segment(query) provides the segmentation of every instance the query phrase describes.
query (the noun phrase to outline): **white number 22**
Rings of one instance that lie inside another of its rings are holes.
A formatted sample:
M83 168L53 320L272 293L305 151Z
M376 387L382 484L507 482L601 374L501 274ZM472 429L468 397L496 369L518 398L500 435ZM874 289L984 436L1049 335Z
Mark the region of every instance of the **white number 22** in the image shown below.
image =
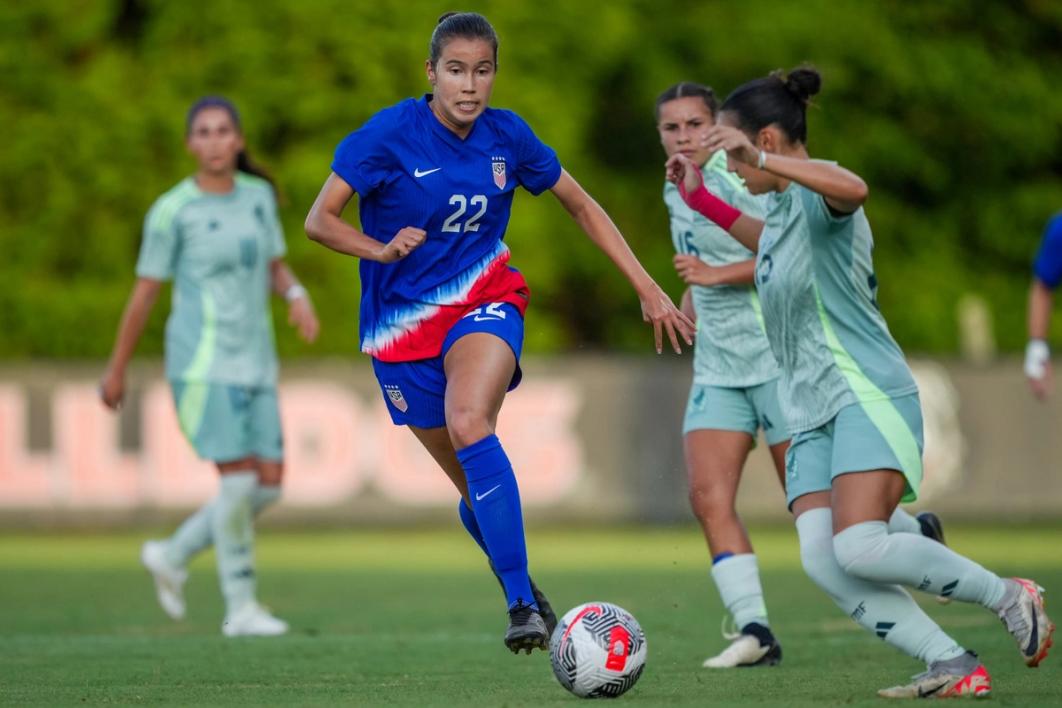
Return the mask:
M445 232L461 232L478 231L479 226L478 221L485 213L487 209L487 197L483 195L474 195L469 199L461 194L453 194L449 200L449 204L457 206L457 210L445 220L441 230ZM473 207L479 206L480 210L473 215L463 225L457 221L466 213L469 204Z

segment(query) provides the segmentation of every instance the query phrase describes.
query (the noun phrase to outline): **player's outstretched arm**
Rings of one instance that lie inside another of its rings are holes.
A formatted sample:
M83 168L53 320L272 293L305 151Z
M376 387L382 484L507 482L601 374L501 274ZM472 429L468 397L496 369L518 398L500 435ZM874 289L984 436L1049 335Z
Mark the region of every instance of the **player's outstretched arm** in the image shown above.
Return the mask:
M337 252L383 263L390 263L405 257L423 243L426 237L426 231L415 227L404 227L386 244L365 234L342 219L342 212L355 193L351 186L334 172L327 179L307 216L304 226L309 238Z
M666 172L665 177L679 188L680 194L688 206L706 217L728 232L732 237L751 251L757 252L763 225L762 221L749 216L720 199L705 188L700 169L684 155L677 154L670 157L665 166Z
M859 176L847 169L835 164L761 151L753 145L746 134L734 127L717 125L710 129L705 138L705 147L713 152L720 149L726 150L729 158L796 182L821 195L832 209L843 214L853 213L865 203L869 193L868 186Z
M556 197L588 236L616 265L632 284L641 302L644 320L653 324L657 353L662 352L664 333L668 337L676 353L681 353L680 338L689 345L693 344L692 336L695 329L693 322L681 312L644 269L615 225L605 211L566 171L562 170L559 181L550 189Z
M1028 332L1029 338L1026 350L1024 369L1030 387L1034 395L1041 400L1047 400L1052 384L1053 375L1047 338L1053 299L1053 291L1038 278L1034 278L1030 289L1028 308Z
M99 392L103 403L112 410L118 410L124 395L125 372L161 288L161 281L145 278L138 278L122 315L111 356L99 385Z

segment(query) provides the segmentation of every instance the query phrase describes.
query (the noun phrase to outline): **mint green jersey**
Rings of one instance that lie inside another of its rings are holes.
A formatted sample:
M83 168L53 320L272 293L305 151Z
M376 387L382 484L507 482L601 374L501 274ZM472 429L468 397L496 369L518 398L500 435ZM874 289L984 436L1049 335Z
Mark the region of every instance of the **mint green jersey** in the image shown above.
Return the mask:
M917 387L900 348L891 335L876 302L877 283L872 262L873 237L862 207L852 214L838 217L831 213L822 196L792 181L785 191L773 196L761 238L757 260L756 281L770 344L782 371L778 390L783 413L793 434L810 430L829 422L845 405L895 398L917 392Z
M756 386L777 377L779 373L765 334L756 289L751 284L735 286L690 286L697 321L694 363L694 384L730 387ZM669 182L664 186L664 200L669 212L673 244L678 253L695 255L711 265L720 266L752 259L754 255L725 231L686 205L675 186ZM706 187L717 196L752 217L764 218L766 199L749 194L740 178L726 169L726 152L718 150L701 169Z
M157 199L147 214L136 272L142 278L174 281L172 308L166 327L165 355L167 379L176 381L221 383L254 386L274 386L277 378L277 360L269 299L271 290L270 261L285 255L285 246L272 189L266 181L238 172L233 192L225 194L204 193L190 176Z

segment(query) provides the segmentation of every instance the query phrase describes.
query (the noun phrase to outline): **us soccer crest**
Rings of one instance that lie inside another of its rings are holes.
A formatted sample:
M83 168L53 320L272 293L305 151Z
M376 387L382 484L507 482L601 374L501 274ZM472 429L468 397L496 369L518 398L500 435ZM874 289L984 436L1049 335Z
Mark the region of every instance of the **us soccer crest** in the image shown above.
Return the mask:
M506 167L505 158L501 156L494 156L492 159L492 172L495 185L500 189L504 189L506 182Z
M390 401L399 411L404 412L408 411L408 404L402 393L397 385L385 384L384 388Z

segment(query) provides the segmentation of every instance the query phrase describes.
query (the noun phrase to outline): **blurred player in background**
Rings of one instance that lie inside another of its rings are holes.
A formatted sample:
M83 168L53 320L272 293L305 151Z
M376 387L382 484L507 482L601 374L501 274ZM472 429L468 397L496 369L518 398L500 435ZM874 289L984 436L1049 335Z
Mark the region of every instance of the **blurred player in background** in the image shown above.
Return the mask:
M288 301L289 320L308 343L316 339L318 324L310 299L283 259L286 250L271 181L248 159L238 111L226 98L206 97L192 105L187 117L186 146L198 163L197 171L160 197L148 212L136 271L137 280L119 326L115 346L99 389L105 405L118 409L125 390L125 371L164 280L174 280L172 308L166 327L166 376L172 388L181 430L201 458L215 462L221 477L218 495L185 521L169 539L144 543L141 559L154 578L160 605L173 619L185 617L183 590L190 558L213 542L226 612L221 631L227 636L284 634L289 625L269 613L256 600L253 518L279 498L283 469L283 450L276 389L278 368L269 298L272 291Z
M784 490L785 456L789 441L788 425L779 407L776 387L779 371L763 327L759 299L753 286L755 254L710 220L688 207L672 182L665 182L664 200L669 212L677 272L689 287L683 297L683 306L697 326L694 372L683 429L691 505L705 535L712 558L712 577L739 633L723 633L733 643L721 653L704 661L705 668L775 665L781 661L781 648L770 630L756 556L735 504L743 467L761 428ZM751 195L738 175L728 170L726 151L709 152L703 143L715 122L718 104L712 88L685 81L666 89L656 101L656 115L661 142L668 156L682 154L700 169L706 188L747 215L764 218L768 197ZM922 512L915 518L898 506L889 520L889 532L920 533L943 543L943 533L939 519L931 512Z
M742 469L762 427L780 481L784 488L784 458L789 436L775 393L778 370L763 329L758 298L753 286L754 254L685 203L674 184L665 181L664 201L668 209L677 271L688 286L682 298L683 309L697 324L693 382L690 390L683 429L690 503L707 541L712 560L711 575L738 632L723 631L732 644L719 654L703 661L708 668L775 665L781 661L782 650L770 629L756 556L735 505ZM722 199L748 214L762 218L766 197L750 196L741 179L726 169L726 152L710 153L703 142L715 119L718 101L710 87L684 81L665 90L656 101L657 128L667 157L682 153L701 171L706 185Z
M338 145L330 174L305 222L309 237L336 251L360 258L362 293L360 312L360 348L370 355L394 424L408 426L462 493L459 514L466 529L486 553L505 590L510 622L503 641L514 652L546 647L556 619L543 595L530 583L519 493L511 464L494 432L505 394L519 383L524 314L530 294L523 276L508 265L510 254L503 240L515 189L519 186L536 195L550 189L590 238L610 257L637 290L644 318L654 326L658 352L666 335L677 352L680 338L691 341L692 325L643 269L606 213L561 167L554 151L540 141L522 119L511 111L487 108L497 70L498 37L486 18L472 12L443 15L432 35L426 71L433 93L382 110ZM360 231L340 217L355 193L359 196Z
M1030 290L1028 310L1028 338L1024 369L1034 395L1041 400L1045 400L1051 391L1053 379L1048 338L1054 290L1062 283L1062 213L1054 216L1046 226L1041 245L1034 264L1034 275Z
M721 106L719 122L704 141L708 150L726 149L731 167L742 176L751 193L773 193L766 221L747 216L705 190L700 170L681 153L670 158L667 171L687 202L757 254L756 281L771 347L782 368L778 394L793 436L786 463L787 498L796 521L805 571L847 614L888 643L928 665L910 684L879 691L885 697L988 695L992 680L976 655L960 646L925 614L901 585L984 606L998 615L1017 642L1025 664L1036 667L1046 655L1054 627L1044 611L1041 590L1034 581L1001 578L944 546L914 533L889 533L888 521L900 501L916 499L921 478L922 420L916 384L877 307L871 232L862 208L869 191L861 178L834 163L809 159L807 148L806 105L822 84L818 72L804 68L748 82L734 91Z

